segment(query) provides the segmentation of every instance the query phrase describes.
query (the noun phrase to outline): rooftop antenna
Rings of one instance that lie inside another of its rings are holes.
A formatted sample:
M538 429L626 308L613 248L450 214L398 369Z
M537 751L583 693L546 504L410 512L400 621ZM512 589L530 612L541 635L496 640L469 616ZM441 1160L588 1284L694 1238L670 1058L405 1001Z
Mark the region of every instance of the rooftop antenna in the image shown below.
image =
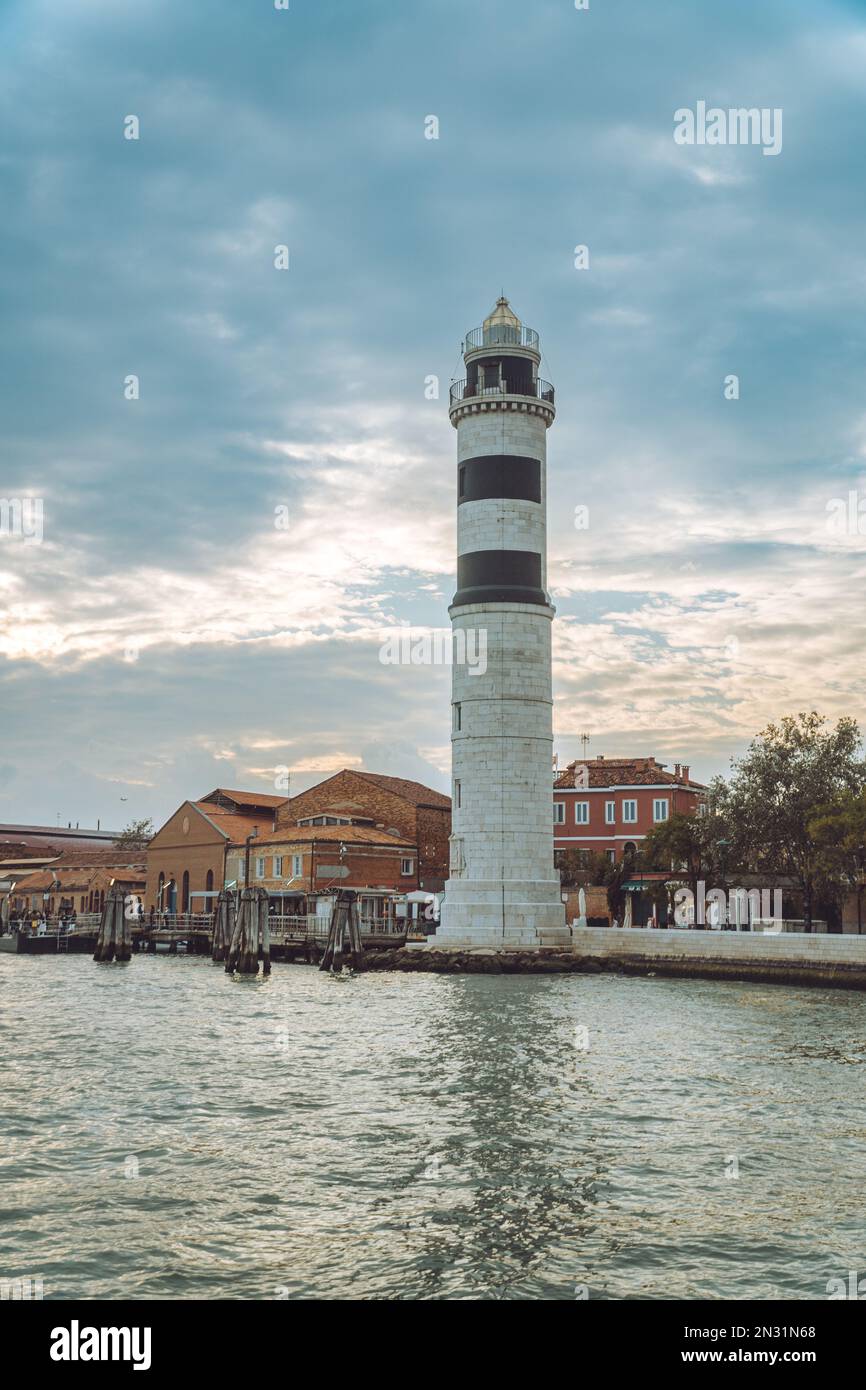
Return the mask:
M582 745L583 760L586 761L587 757L587 750L590 739L590 735L585 732L580 737L580 741Z

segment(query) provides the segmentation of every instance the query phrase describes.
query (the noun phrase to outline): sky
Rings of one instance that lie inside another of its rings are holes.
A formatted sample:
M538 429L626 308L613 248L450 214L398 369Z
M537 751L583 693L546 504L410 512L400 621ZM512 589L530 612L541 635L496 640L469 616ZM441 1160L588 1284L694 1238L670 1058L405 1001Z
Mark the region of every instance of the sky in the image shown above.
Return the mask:
M518 315L541 334L542 374L556 385L557 419L548 436L549 583L554 601L554 742L560 765L588 753L686 762L700 780L725 771L766 723L805 708L863 719L866 556L866 155L866 0L731 0L720 6L685 0L532 0L291 0L287 11L268 0L64 0L0 0L0 499L29 506L30 534L8 507L0 539L0 822L120 826L142 816L161 824L182 800L222 787L297 791L346 766L449 786L450 670L382 664L381 643L397 628L444 629L455 584L456 436L447 418L448 383L461 375L460 343L505 291ZM781 111L782 146L677 143L675 113L699 106Z

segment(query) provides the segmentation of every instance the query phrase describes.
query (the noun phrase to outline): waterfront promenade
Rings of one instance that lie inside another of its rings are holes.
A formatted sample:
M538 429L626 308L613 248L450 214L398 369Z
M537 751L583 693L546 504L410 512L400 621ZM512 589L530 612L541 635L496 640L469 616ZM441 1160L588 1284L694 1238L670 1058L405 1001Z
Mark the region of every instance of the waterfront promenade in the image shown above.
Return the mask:
M566 948L496 950L489 947L466 950L442 949L434 936L404 944L387 930L363 931L366 970L420 973L511 974L621 973L866 990L866 936L818 933L586 927L571 929L571 944ZM313 917L280 920L271 927L271 954L275 962L318 963L328 937L326 920ZM96 944L96 924L68 933L50 929L40 936L29 932L0 936L0 953L32 955L92 954ZM133 952L209 956L213 933L205 921L155 930L133 929Z

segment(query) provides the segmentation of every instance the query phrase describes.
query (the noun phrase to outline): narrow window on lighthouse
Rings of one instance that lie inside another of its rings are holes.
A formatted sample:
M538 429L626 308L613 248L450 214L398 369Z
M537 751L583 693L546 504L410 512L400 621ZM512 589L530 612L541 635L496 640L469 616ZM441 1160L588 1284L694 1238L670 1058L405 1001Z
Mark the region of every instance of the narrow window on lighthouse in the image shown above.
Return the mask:
M461 784L459 780L454 780L454 807L458 810L461 806Z
M458 489L459 497L462 498L465 496L465 465L460 465L458 473Z
M455 732L461 731L461 705L459 702L455 702L453 708L453 728Z

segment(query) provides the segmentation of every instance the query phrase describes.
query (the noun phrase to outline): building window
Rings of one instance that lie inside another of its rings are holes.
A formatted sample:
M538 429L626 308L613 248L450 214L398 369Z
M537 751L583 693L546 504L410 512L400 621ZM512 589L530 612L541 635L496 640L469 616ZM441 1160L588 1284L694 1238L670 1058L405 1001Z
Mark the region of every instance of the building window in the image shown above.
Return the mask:
M611 848L606 851L607 856L610 862L615 862L616 854L616 850Z
M274 877L282 877L283 873L283 856L274 856Z
M189 888L190 880L189 871L184 871L182 878L182 885L181 910L183 914L189 912Z
M627 799L623 801L623 819L624 823L637 823L637 801L632 799Z
M616 820L616 805L615 801L605 801L605 820L606 824L615 824Z
M462 498L465 496L465 465L459 465L459 497Z
M213 891L214 875L212 870L208 870L206 877L206 890L209 894Z
M293 878L297 878L301 876L303 871L303 862L301 854L294 854L292 857L292 874Z
M632 855L636 854L636 844L633 842L626 842L624 846L624 855Z
M453 706L453 732L460 732L462 727L461 720L461 705L459 702L455 702Z
M667 798L654 799L653 806L653 819L656 823L668 820L668 811L669 803Z
M579 825L585 825L589 824L589 802L575 802L575 822Z
M401 876L411 876L414 872L414 861L410 856L405 858L401 858Z
M554 802L554 824L565 824L565 803L561 802Z
M453 797L455 809L459 809L462 805L461 792L461 782L458 780L454 780L454 793Z
M261 856L262 857L256 857L255 862L255 876L258 878L265 878L265 857Z

